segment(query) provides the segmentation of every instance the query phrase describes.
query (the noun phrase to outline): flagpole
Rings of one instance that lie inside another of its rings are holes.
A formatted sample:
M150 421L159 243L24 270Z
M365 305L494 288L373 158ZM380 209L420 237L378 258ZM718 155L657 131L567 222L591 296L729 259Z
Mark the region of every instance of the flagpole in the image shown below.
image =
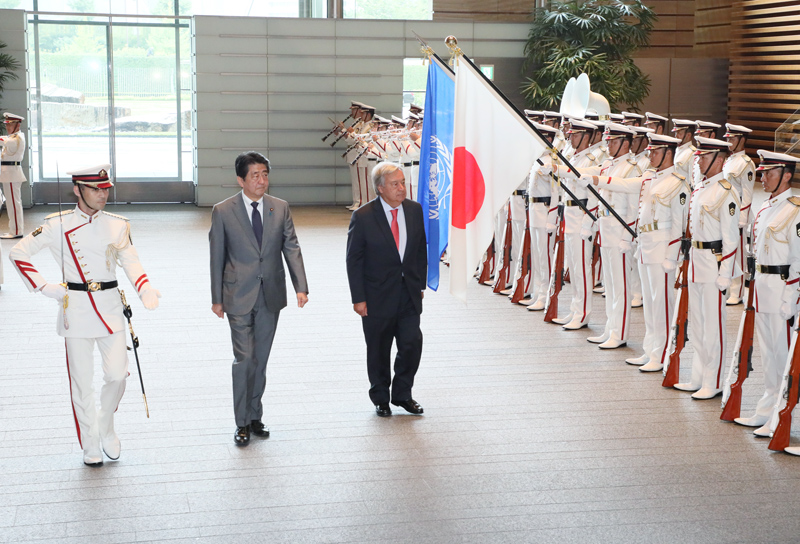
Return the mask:
M564 164L568 168L578 177L581 176L580 172L553 146L548 141L540 131L497 87L472 61L465 53L459 49L460 57L468 63L483 79L505 102L519 117L525 121L550 151L555 153ZM590 183L586 187L598 200L632 236L634 239L638 236L634 231L627 223L599 193ZM564 184L560 185L569 192L575 201L575 195L570 193ZM581 206L584 211L588 213L585 207Z

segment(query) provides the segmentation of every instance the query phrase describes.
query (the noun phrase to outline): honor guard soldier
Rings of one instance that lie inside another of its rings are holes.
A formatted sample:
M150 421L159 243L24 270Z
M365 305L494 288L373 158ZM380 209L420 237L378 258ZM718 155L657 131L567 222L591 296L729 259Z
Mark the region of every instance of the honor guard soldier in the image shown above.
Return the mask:
M120 457L120 442L114 429L114 414L123 395L128 374L128 359L126 346L127 330L116 274L117 266L121 266L146 308L152 310L158 306L159 291L152 287L139 261L138 253L131 241L129 221L124 217L104 212L109 190L113 185L108 176L109 164L68 173L72 176L74 193L79 199L75 209L48 216L43 225L21 240L11 251L9 257L29 291L38 292L58 302L57 333L65 339L73 412L85 464L91 466L103 465L103 451L112 460ZM32 263L32 257L44 248L49 250L63 270L62 282L47 282ZM95 344L101 353L104 384L100 393L100 406L97 410L93 385Z
M361 206L366 200L365 195L361 195L362 187L359 168L356 163L360 150L353 135L357 126L362 125L361 104L352 100L350 108L350 115L356 121L350 128L346 128L341 122L339 131L346 131L345 141L348 146L348 150L345 154L345 159L347 162L350 172L352 193L353 193L353 202L347 209L354 210Z
M746 238L754 217L751 209L753 190L755 182L755 166L745 151L746 136L753 130L743 126L726 123L725 140L731 143L731 154L723 167L723 177L732 184L739 195L741 203L739 222L740 239L736 257L740 267L744 270L745 248ZM741 276L733 280L727 305L735 305L741 303L744 291L744 286Z
M0 236L4 239L22 238L24 226L21 193L21 186L26 180L21 164L25 154L26 146L25 136L20 130L21 123L25 118L12 113L4 112L4 124L8 135L0 137L0 180L2 184L8 215L8 232ZM0 276L0 284L3 280Z
M644 127L653 129L656 134L665 134L668 120L666 117L650 112L646 112L645 116L645 120L643 124Z
M645 332L642 357L626 359L626 363L639 366L641 371L654 372L662 370L668 353L669 323L675 299L674 286L680 240L683 233L683 216L689 193L689 187L685 178L675 173L673 159L680 140L664 135L648 133L651 167L643 176L634 178L617 178L602 176L589 176L581 178L583 183L591 182L608 191L618 191L638 195L638 213L636 227L639 245L636 256L642 283L644 308Z
M754 252L756 260L755 284L755 327L758 337L764 374L765 392L759 400L752 416L736 418L736 423L750 427L759 427L753 432L758 436L767 437L770 433L768 421L776 405L787 359L789 355L790 327L788 320L797 315L798 286L800 282L800 198L791 195L790 183L800 158L764 150L757 150L761 160L756 171L760 172L762 186L768 197L757 213L754 224Z
M409 180L411 193L409 198L417 199L418 192L419 162L421 150L420 144L421 130L421 122L419 128L417 125L421 118L416 114L410 114L407 125L407 139L403 142L405 154L404 170L406 174L406 179Z
M694 167L695 163L694 156L695 147L692 144L692 137L697 125L694 121L682 119L672 119L673 125L672 134L682 142L676 151L675 162L675 172L687 178L692 186L696 180L694 180L695 174Z
M528 194L529 202L528 211L531 241L531 263L530 302L527 310L534 311L544 310L546 305L551 271L551 258L554 250L555 238L554 234L557 226L557 211L559 196L559 189L549 173L553 158L548 154L543 154L540 158L543 164L534 163L528 178ZM557 128L547 125L535 123L535 125L552 145L559 132Z
M635 133L631 147L631 151L634 155L634 160L637 162L632 177L638 177L643 176L650 167L649 151L647 149L649 142L647 135L650 133L654 133L654 129L641 126L632 125L628 125ZM638 308L643 306L642 286L639 268L634 261L631 272L631 290L632 294L631 307ZM633 254L636 254L638 246L638 240L632 241L633 247Z
M688 281L690 337L694 346L691 377L688 382L674 384L676 389L693 392L692 399L711 399L722 392L722 378L726 341L726 308L727 292L733 278L741 275L741 270L734 257L739 243L738 229L740 205L738 195L729 182L723 178L722 168L729 153L730 143L716 139L696 137L698 148L695 152L699 174L690 199L689 219L691 228L692 244L689 254L689 274Z
M573 291L569 314L554 321L568 330L577 330L587 326L592 309L592 271L591 266L593 227L591 219L586 215L577 202L567 198L565 202L564 216L565 226L565 266L570 272L570 281ZM600 165L603 161L602 141L590 145L599 129L596 124L585 120L571 119L568 134L575 153L570 161L579 172L582 168ZM568 167L553 165L553 169L570 190L578 197L592 214L597 214L598 201L585 187L580 185L574 173Z
M600 204L598 211L599 236L605 294L606 324L602 334L587 338L589 342L599 344L600 349L615 349L626 345L629 333L631 296L629 279L632 268L632 238L624 228L604 205ZM614 123L607 123L604 138L613 158L605 160L600 167L585 167L580 170L583 175L609 176L616 178L630 178L635 172L636 163L630 151L630 145L635 133L627 127ZM601 195L628 225L634 227L637 216L638 200L637 195L616 191L604 191L601 185Z

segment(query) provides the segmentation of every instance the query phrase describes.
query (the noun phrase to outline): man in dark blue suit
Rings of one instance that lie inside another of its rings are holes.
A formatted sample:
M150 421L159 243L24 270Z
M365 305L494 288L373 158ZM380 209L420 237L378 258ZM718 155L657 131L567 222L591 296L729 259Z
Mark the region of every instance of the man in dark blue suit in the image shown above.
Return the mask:
M423 414L423 409L412 397L412 388L422 353L422 333L420 329L420 317L427 273L427 251L423 217L421 205L406 198L406 183L401 166L391 163L380 163L372 171L372 180L377 197L353 213L348 232L346 264L354 311L361 316L367 347L367 369L371 386L369 394L379 416L386 417L391 415L390 402L415 415ZM392 380L390 355L393 341L398 345Z

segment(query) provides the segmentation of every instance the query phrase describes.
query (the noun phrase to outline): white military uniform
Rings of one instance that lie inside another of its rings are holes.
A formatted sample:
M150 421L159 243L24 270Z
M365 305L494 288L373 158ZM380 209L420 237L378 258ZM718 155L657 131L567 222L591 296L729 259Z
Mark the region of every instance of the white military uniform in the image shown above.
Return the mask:
M84 459L87 464L101 463L100 443L112 459L111 451L119 452L119 443L114 430L113 417L125 390L128 367L126 340L128 333L119 291L113 287L93 291L94 283L116 282L116 267L121 266L140 297L152 288L139 260L138 254L131 241L129 222L124 217L100 211L91 216L77 208L48 216L43 225L22 239L11 251L9 257L29 291L38 292L48 283L32 262L32 257L44 249L49 249L56 262L63 264L65 279L69 286L65 303L59 304L56 322L57 333L65 338L72 404L79 441L84 451ZM104 384L100 393L100 409L96 409L93 384L94 367L93 350L95 343L101 353ZM86 290L72 290L81 283Z
M21 192L21 186L26 180L21 164L25 154L26 146L25 136L20 130L13 134L0 137L0 155L2 164L0 164L0 177L6 202L8 217L8 232L15 237L22 236L24 229L24 225Z
M554 233L557 220L557 211L559 196L559 191L548 172L548 166L552 164L552 157L546 153L540 159L545 167L541 169L537 162L531 169L528 181L528 189L529 206L528 211L531 241L531 264L530 293L532 303L528 306L528 310L537 311L545 309L548 293L555 239Z
M581 233L592 233L591 220L578 205L566 197L564 210L565 230L565 267L569 269L571 286L573 291L569 315L554 321L571 330L581 328L587 325L592 311L592 271L591 267L592 247L591 237L584 238ZM598 205L596 197L585 187L579 184L574 173L564 166L558 166L558 174L561 179L577 198L583 201L590 212L596 216ZM601 165L603 158L602 143L597 143L576 154L569 162L581 173L583 168Z
M754 250L758 267L755 274L755 325L764 373L765 392L757 403L754 415L748 418L737 418L735 422L750 426L765 425L778 401L778 396L784 369L787 360L791 333L789 322L781 313L781 306L785 303L792 305L796 302L798 294L797 289L800 282L800 198L792 196L791 190L787 190L775 197L765 201L756 215L754 227ZM781 275L776 268L767 269L762 273L758 268L767 267L784 267L785 274Z
M642 282L638 266L636 264L635 259L632 259L630 275L631 281L632 307L643 307L642 296ZM636 166L630 176L637 177L643 176L646 171L650 168L649 156L646 150L635 155ZM638 238L632 242L634 249L634 255L638 246Z
M739 231L739 246L735 257L741 269L745 268L745 257L746 253L745 240L748 231L754 217L751 208L753 191L755 182L755 166L745 151L740 151L729 156L723 167L723 177L731 183L739 196L741 203L741 209L738 223ZM733 280L728 299L728 304L738 304L741 300L745 291L741 276Z
M523 238L525 227L526 215L525 202L527 186L528 183L526 179L515 191L509 199L508 204L511 215L511 226L512 230L509 269L509 282L511 285L510 289L514 289L517 271L521 271L521 262L520 262ZM501 241L505 240L507 224L507 216L506 214ZM502 294L512 294L507 291L505 286L501 286L501 290L506 291ZM501 262L504 256L505 255L501 255ZM500 279L498 275L496 281Z
M689 142L678 146L675 152L674 164L675 172L689 181L690 186L694 184L697 180L695 180L694 161L694 153L697 149Z
M690 215L692 241L688 277L690 337L694 346L691 377L689 382L675 384L676 389L696 392L693 398L710 398L721 392L726 340L726 305L727 295L721 291L716 283L718 279L728 280L741 275L741 270L734 258L738 244L739 199L731 184L724 180L723 174L719 173L712 178L699 181L695 187L690 200ZM716 243L721 246L713 249L698 247L698 244Z
M633 259L629 251L621 251L622 242L631 243L632 237L604 205L600 204L598 214L599 239L602 263L603 283L605 290L605 307L607 319L603 333L599 336L591 338L590 341L605 349L619 347L627 342L630 326L630 303L632 296L629 277ZM600 189L601 195L630 227L635 226L639 198L634 194L604 190L601 184ZM606 160L600 167L580 170L582 175L593 175L620 178L630 178L635 172L636 163L632 154L628 153L620 157Z
M413 200L417 200L418 190L419 165L421 149L419 142L419 137L416 141L409 139L403 142L405 155L404 160L404 171L410 191L410 196Z
M675 173L674 166L660 171L649 169L642 177L626 178L599 177L599 187L611 191L620 191L639 195L637 220L638 246L636 257L642 282L645 335L643 343L644 354L639 358L626 360L631 364L643 365L641 370L656 371L661 369L667 356L670 321L674 304L675 263L678 257L683 229L684 210L689 191L685 178Z

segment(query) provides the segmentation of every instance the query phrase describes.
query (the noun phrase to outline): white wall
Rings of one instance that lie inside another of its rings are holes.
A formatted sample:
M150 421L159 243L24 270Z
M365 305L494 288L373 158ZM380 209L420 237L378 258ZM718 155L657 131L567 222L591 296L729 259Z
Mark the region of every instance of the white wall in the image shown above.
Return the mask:
M268 156L273 165L270 193L294 204L343 204L351 202L349 170L341 156L345 147L341 141L334 149L320 140L332 126L327 117L340 121L347 114L351 99L375 106L381 115L399 114L402 102L403 57L420 57L420 46L411 31L421 34L444 59L450 56L442 40L449 34L456 35L464 52L475 60L496 64L496 79L519 81L519 75L503 74L501 70L517 71L530 25L524 24L452 22L210 17L194 17L196 87L195 102L197 204L210 206L238 191L233 170L234 159L240 151L257 150Z
M31 136L29 129L30 125L28 117L28 82L29 82L26 51L26 23L25 12L21 10L0 10L0 39L8 46L0 51L14 57L22 67L17 73L19 79L12 81L7 80L0 105L0 113L9 111L27 118L20 130L25 132L26 141L30 147ZM28 208L31 204L31 198L30 183L26 182L22 187L23 206ZM26 153L22 166L27 178L30 180L30 153Z

